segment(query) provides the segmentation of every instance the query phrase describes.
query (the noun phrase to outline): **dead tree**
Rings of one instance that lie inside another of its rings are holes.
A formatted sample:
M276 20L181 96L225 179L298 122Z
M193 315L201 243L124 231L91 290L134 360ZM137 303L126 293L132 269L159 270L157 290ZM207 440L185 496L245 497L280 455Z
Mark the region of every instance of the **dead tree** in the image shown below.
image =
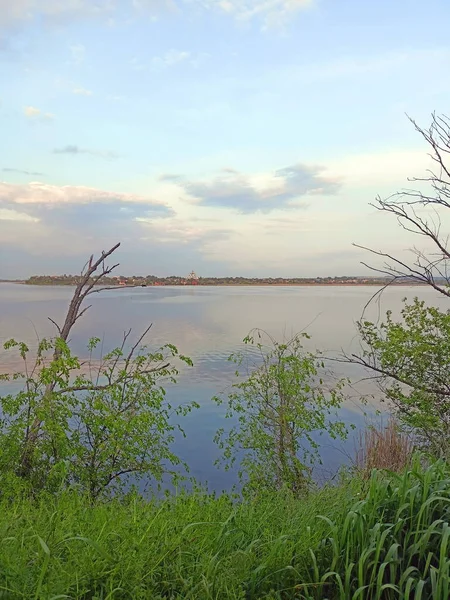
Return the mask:
M75 324L91 306L81 307L88 296L105 290L116 289L115 287L102 287L101 283L119 264L107 265L106 261L119 247L120 242L107 251L103 251L95 261L93 254L83 267L65 318L63 325L59 326L53 319L49 318L57 330L59 339L67 343L72 329ZM18 471L19 476L26 477L30 474L33 464L33 455L42 427L42 422L37 415L27 431L23 446L23 450ZM46 387L41 402L51 401L51 397L55 393L56 381L52 381ZM104 386L93 385L76 388L69 388L63 391L93 390L108 387L108 383ZM53 355L53 362L61 358L61 346L56 343ZM150 326L139 339L139 344L150 328ZM134 345L131 355L136 349L138 344ZM131 285L123 287L137 287ZM125 337L125 342L130 332ZM132 359L130 355L128 362Z
M394 215L402 228L421 237L423 242L429 243L433 249L428 251L412 248L414 259L409 262L397 258L391 254L356 244L353 245L385 260L383 266L375 267L364 262L364 266L378 273L388 276L390 283L401 281L409 281L413 283L427 284L443 295L450 297L450 273L447 266L450 257L449 239L442 222L446 215L450 216L445 210L450 208L450 118L444 115L438 116L433 112L431 124L427 130L419 127L415 121L410 119L417 132L423 137L430 149L429 155L434 163L434 168L430 169L424 177L413 177L410 181L421 185L424 189L408 189L394 194L386 199L377 198L373 205L377 210Z
M412 304L405 304L401 334L395 329L397 325L388 311L385 322L377 325L366 320L363 315L358 324L361 342L361 351L350 355L344 354L340 361L359 365L365 368L380 387L383 398L388 398L396 408L400 418L424 415L423 423L427 423L425 417L439 415L442 424L447 423L450 428L450 384L448 380L448 367L450 363L450 353L448 349L448 325L444 313L416 301ZM450 299L450 273L448 268L450 257L449 232L450 218L450 117L433 114L429 128L423 129L410 119L412 124L428 145L433 165L424 176L410 179L417 187L396 193L386 199L378 198L373 206L383 212L393 215L404 230L418 236L421 241L422 249L412 248L413 258L409 261L380 250L355 245L384 260L383 267L365 263L365 267L389 277L389 282L374 294L369 302L379 295L390 284L401 281L429 286L445 297ZM424 425L424 435L429 433Z

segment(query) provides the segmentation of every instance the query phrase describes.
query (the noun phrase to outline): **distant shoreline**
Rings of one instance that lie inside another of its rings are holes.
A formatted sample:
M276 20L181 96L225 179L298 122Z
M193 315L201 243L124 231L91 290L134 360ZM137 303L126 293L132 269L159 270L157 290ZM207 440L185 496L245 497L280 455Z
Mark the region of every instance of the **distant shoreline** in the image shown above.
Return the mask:
M397 287L422 287L427 285L416 282L393 282L389 284L386 282L374 282L354 283L344 282L322 283L306 282L304 283L224 283L195 284L197 285L187 284L168 284L144 285L138 284L125 286L101 284L94 287L107 287L111 289L156 288L166 287L169 288L186 288L209 287L382 287L387 285L391 285ZM0 283L10 283L18 285L27 285L31 287L73 287L77 284L53 283L49 284L39 283L28 283L25 281L10 281L2 280Z

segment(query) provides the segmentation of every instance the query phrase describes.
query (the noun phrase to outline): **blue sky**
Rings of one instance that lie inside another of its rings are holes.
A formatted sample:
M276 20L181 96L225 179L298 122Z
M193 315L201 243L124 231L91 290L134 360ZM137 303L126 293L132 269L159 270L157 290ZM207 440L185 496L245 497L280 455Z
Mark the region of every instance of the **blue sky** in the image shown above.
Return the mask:
M400 235L395 223L369 206L373 198L405 186L407 176L421 175L428 166L427 149L406 118L406 112L426 127L432 111L448 113L450 52L448 33L450 6L447 0L381 0L374 2L351 0L73 0L0 0L0 238L0 278L38 273L78 271L86 256L121 241L120 261L122 273L184 274L193 269L201 275L309 276L365 273L359 262L367 257L351 245L355 242L402 253L411 241Z

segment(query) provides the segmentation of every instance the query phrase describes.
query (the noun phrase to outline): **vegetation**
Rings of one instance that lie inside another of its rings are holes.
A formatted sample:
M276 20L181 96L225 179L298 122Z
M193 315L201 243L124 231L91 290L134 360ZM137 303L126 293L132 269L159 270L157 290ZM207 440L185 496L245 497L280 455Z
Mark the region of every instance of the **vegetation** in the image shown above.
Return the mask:
M450 406L448 401L450 394L448 375L450 366L450 312L444 312L432 307L426 307L424 303L416 299L410 304L405 303L399 322L394 319L391 312L387 312L386 321L379 324L363 321L359 323L359 331L364 345L363 354L356 359L376 373L385 398L391 403L399 420L414 437L416 442L436 456L450 457Z
M359 432L358 439L359 443L355 453L354 461L358 476L364 479L369 479L374 469L384 469L396 472L402 472L411 466L414 452L414 444L411 438L400 430L397 420L391 414L385 427L381 424L377 426L369 426L364 430Z
M27 598L126 599L258 599L347 600L448 599L450 575L450 469L443 461L423 469L417 460L411 469L400 475L375 473L365 486L356 480L344 482L337 487L328 487L303 499L296 499L287 493L279 492L236 503L226 496L180 495L158 502L147 502L137 496L91 505L88 498L73 491L41 496L34 500L16 495L14 501L3 494L0 503L0 587L3 597L13 599Z
M363 352L345 358L376 373L384 397L394 408L395 417L385 429L370 429L361 436L354 469L342 470L338 484L318 489L312 485L311 470L318 458L317 439L324 432L343 439L348 433L336 413L344 399L342 382L325 386L321 355L304 352L301 335L281 344L257 329L245 339L248 352L230 357L237 365L237 380L228 396L214 399L225 404L233 426L216 434L226 467L238 459L245 494L215 496L199 489L150 500L129 486L141 476L155 484L167 473L177 479L180 461L171 446L178 420L197 405L172 407L167 403L164 386L176 382L177 363L192 364L171 343L153 350L143 343L150 327L131 344L129 330L118 348L102 355L97 337L89 341L87 362L72 355L68 340L75 323L90 308L83 303L92 294L118 285L106 263L118 244L95 260L92 255L78 278L65 320L53 338L41 340L34 355L25 344L9 339L4 350L19 352L24 369L1 378L24 389L1 396L0 452L0 598L71 599L86 600L147 599L388 600L448 599L450 595L450 422L448 373L450 365L450 314L419 302L406 303L398 320L389 311L381 324L361 319L358 325ZM439 221L442 209L450 208L450 172L445 161L450 151L450 120L435 117L428 132L416 127L431 146L438 171L419 181L432 188L428 192L414 191L377 201L379 209L395 215L404 227L434 242L439 255L416 251L414 265L377 251L388 263L377 271L395 283L411 281L429 285L445 297L450 297L450 283L445 266L450 254ZM430 205L436 218L426 220Z
M112 287L119 286L137 287L142 286L163 285L176 286L190 284L211 286L268 285L373 285L380 286L389 282L392 278L380 277L357 277L351 276L331 277L289 278L275 277L260 278L252 277L202 277L192 280L179 276L158 277L151 275L143 276L136 275L130 276L107 277L103 281L103 285L107 285ZM29 285L64 285L73 286L77 284L80 276L68 275L35 275L23 282ZM395 284L411 284L409 279L395 281Z
M338 420L337 412L344 399L341 390L343 382L339 382L333 387L326 387L319 373L325 369L324 362L302 348L302 336L296 336L284 343L279 343L268 334L256 329L244 341L249 347L249 352L233 354L229 359L237 365L236 375L238 379L226 399L228 418L236 417L237 423L229 432L221 429L217 432L216 439L223 451L223 461L228 469L239 455L241 481L245 482L245 490L254 493L260 493L262 489L275 490L286 488L296 495L304 494L311 484L311 468L319 459L317 439L313 435L322 435L325 431L333 438L345 438L348 433L344 422ZM215 402L222 403L225 398L217 397Z
M450 457L450 407L448 402L450 391L448 376L450 364L450 311L427 306L416 298L410 303L405 302L400 317L395 318L390 310L382 323L373 323L362 318L358 326L363 348L360 354L346 357L352 362L362 365L377 377L384 398L393 405L397 417L407 431L414 435L415 442L434 456ZM389 215L394 215L403 229L420 237L426 244L426 251L415 248L412 252L414 258L412 262L385 252L371 250L372 255L383 258L384 266L372 266L377 273L391 277L393 281L408 279L415 282L428 285L444 298L450 298L450 276L448 270L450 255L449 239L443 223L450 208L450 166L448 162L450 150L450 119L445 116L440 117L433 114L431 125L426 131L413 122L416 129L427 143L435 166L425 177L412 179L418 184L418 189L402 191L384 200L377 198L376 208Z
M424 130L411 119L416 130L428 145L430 157L434 166L422 177L413 177L410 181L417 183L417 188L398 192L385 199L378 197L373 207L389 216L394 216L403 230L418 236L426 249L413 247L409 254L413 259L394 256L390 253L357 246L367 250L374 256L382 260L384 264L366 265L380 277L388 278L390 283L407 280L416 284L426 284L445 297L450 298L450 274L448 270L448 261L450 257L450 247L445 220L449 213L450 205L450 117L433 114L430 127Z
M34 493L43 490L52 491L62 472L67 486L75 485L93 499L122 489L132 479L133 483L142 476L159 482L166 473L177 479L180 461L171 448L176 427L183 434L178 418L196 407L195 403L174 407L166 401L163 384L175 383L177 370L174 359L191 365L190 359L180 354L171 343L152 351L143 343L150 327L130 346L130 331L124 334L121 346L104 355L96 353L100 339L94 338L88 342L88 361L82 361L71 353L67 340L73 327L89 306L83 308L83 303L89 295L98 291L93 285L101 283L115 267L107 267L105 260L116 250L117 245L94 261L92 256L86 265L75 290L63 326L54 323L58 335L52 340L40 340L35 355L30 359L27 345L10 339L3 347L8 351L18 351L23 364L22 372L0 376L4 381L23 382L23 391L1 396L0 449L0 474L21 478Z

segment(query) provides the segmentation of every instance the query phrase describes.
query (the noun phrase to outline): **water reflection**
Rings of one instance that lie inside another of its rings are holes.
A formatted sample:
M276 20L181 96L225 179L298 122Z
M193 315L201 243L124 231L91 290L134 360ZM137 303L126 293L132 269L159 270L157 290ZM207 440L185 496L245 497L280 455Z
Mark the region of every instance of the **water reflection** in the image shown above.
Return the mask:
M163 287L116 290L92 296L92 307L74 328L70 341L74 352L84 359L88 337L99 336L106 351L120 344L124 331L132 328L136 336L153 322L148 341L157 347L169 341L194 360L194 368L182 368L178 386L170 386L167 393L172 402L196 401L203 407L186 418L185 425L187 440L179 441L177 450L191 466L193 474L210 483L213 489L227 488L234 479L234 474L225 474L212 467L218 451L211 440L217 428L223 425L224 411L211 402L212 396L225 390L233 381L234 366L227 361L229 354L239 348L244 337L254 327L262 328L278 339L291 336L306 329L312 338L307 344L310 349L319 348L333 356L342 351L355 352L359 345L355 324L368 300L376 290L372 287L190 287ZM33 349L38 339L54 334L54 326L48 321L49 316L62 323L73 289L63 287L38 287L0 283L0 343L12 337L28 342ZM396 314L400 311L403 297L417 296L436 306L445 306L445 300L430 288L402 288L387 289L378 303L374 303L367 309L366 318L376 319L389 308ZM343 413L346 420L359 426L364 422L364 416L358 396L378 392L369 379L355 384ZM323 452L325 467L328 471L335 469L353 449L354 441L350 441L337 451L334 442L325 439ZM339 376L347 376L358 382L366 375L359 367L339 364L334 366ZM0 370L6 372L21 367L11 354L1 351L0 356Z

